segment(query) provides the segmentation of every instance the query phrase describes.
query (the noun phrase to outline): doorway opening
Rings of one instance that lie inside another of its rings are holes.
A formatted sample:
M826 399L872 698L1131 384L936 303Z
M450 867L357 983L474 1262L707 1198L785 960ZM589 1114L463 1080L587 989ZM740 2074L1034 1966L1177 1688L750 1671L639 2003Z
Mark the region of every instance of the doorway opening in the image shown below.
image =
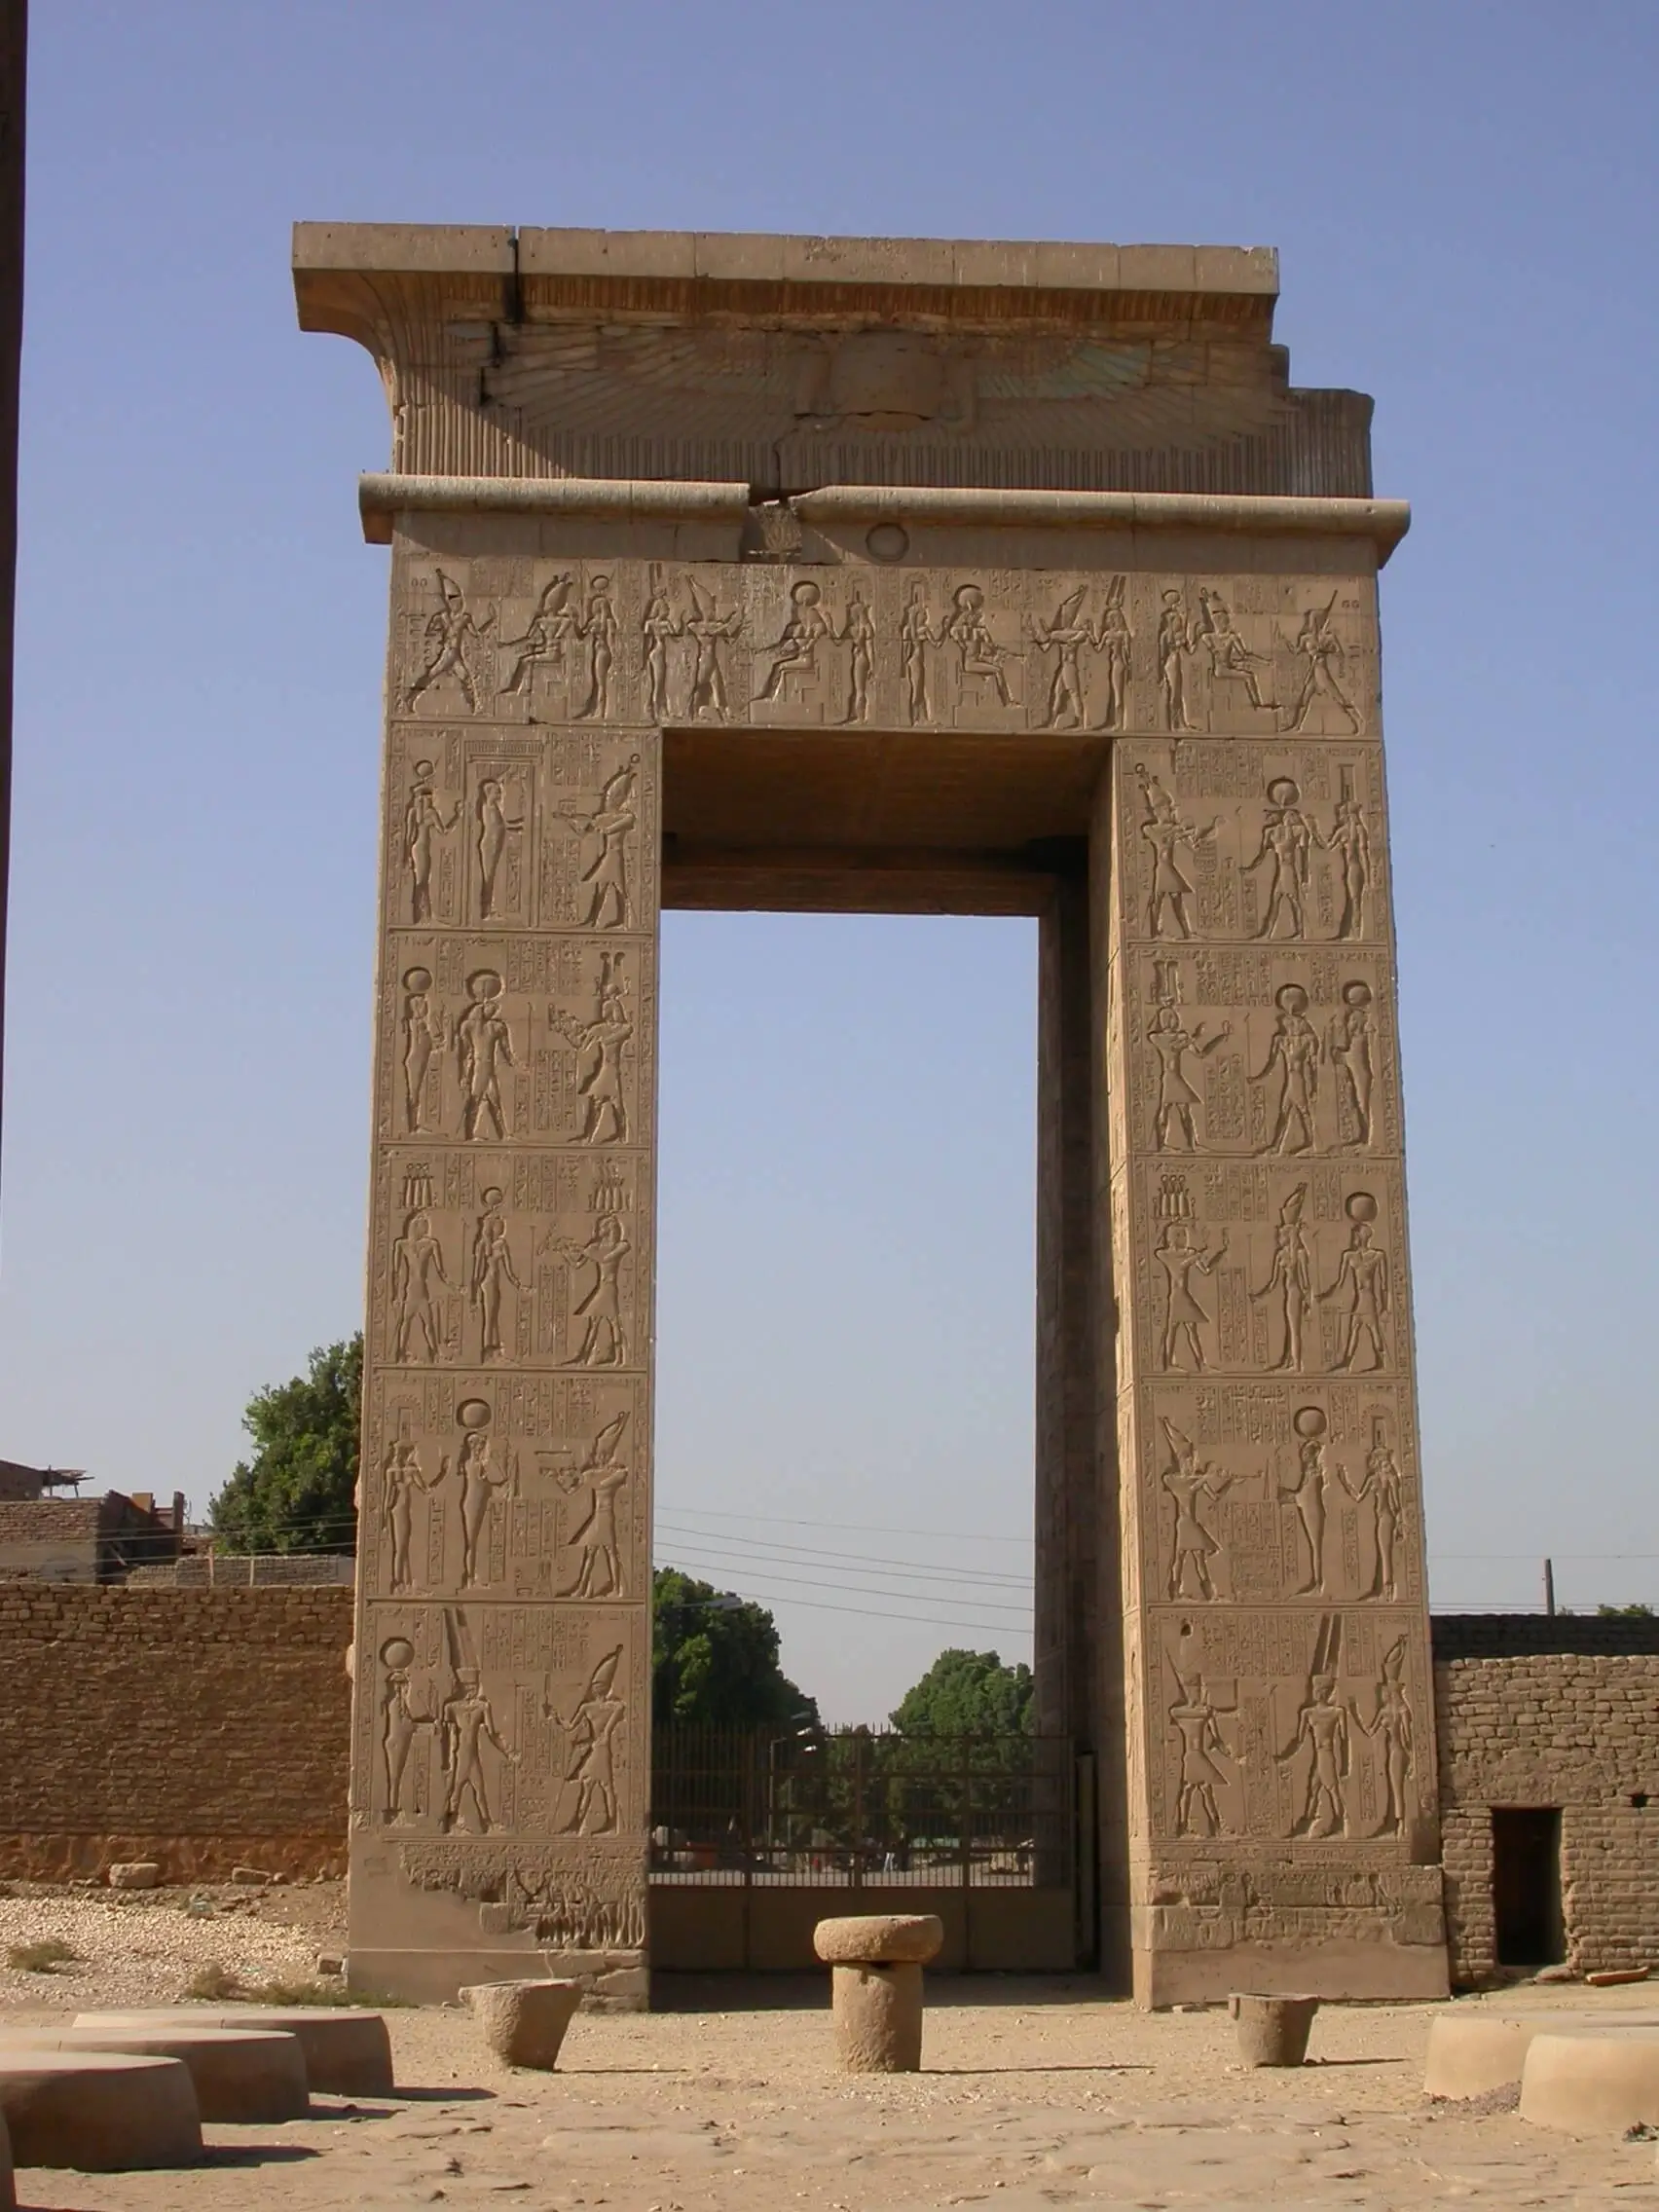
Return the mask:
M1492 1808L1493 1855L1493 1888L1497 1964L1506 1967L1533 1967L1563 1963L1566 1953L1561 1873L1561 1813L1559 1808Z

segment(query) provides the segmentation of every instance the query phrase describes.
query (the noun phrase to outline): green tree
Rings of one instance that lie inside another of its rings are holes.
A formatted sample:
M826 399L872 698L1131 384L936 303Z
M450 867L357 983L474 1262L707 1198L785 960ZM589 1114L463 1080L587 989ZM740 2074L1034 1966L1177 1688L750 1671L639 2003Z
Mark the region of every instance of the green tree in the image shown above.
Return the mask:
M816 1704L784 1674L779 1664L780 1639L771 1612L760 1604L735 1598L671 1567L659 1567L653 1575L653 1712L656 1724L745 1728L816 1726L820 1720Z
M1022 1663L1005 1666L998 1653L953 1648L944 1650L890 1714L893 1726L905 1736L1013 1735L1031 1732L1034 1726L1034 1685L1031 1670Z
M210 1505L211 1526L232 1552L351 1552L355 1546L356 1519L354 1493L358 1471L363 1342L360 1335L313 1351L306 1374L257 1392L249 1402L242 1422L257 1447L250 1460L240 1462Z
M1600 1617L1650 1618L1654 1617L1654 1607L1641 1602L1619 1605L1604 1604L1598 1604L1597 1612Z

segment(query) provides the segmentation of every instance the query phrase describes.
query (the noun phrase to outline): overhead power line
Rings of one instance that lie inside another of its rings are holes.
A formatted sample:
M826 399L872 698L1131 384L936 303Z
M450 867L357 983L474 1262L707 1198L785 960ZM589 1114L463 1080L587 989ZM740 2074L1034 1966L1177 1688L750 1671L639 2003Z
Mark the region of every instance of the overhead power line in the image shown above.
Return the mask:
M956 1583L973 1582L1014 1588L1030 1588L1030 1574L1007 1574L993 1570L943 1567L804 1546L767 1544L761 1541L694 1530L667 1518L657 1520L657 1530L707 1546L730 1546L742 1551L758 1552L789 1564L809 1564L821 1561L845 1562L863 1569L911 1575Z

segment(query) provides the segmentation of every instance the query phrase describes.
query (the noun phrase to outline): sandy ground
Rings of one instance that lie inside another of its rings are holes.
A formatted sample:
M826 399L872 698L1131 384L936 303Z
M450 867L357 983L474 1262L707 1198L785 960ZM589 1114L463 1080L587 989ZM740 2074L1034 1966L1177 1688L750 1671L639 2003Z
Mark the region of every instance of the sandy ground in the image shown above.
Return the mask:
M1230 2021L1218 2010L1150 2016L1089 1998L1085 1982L986 1977L932 1980L924 2073L911 2078L846 2080L833 2072L824 1984L665 1978L652 2015L578 2018L558 2075L510 2074L492 2060L464 2013L447 2009L389 2010L400 2096L368 2104L318 2097L312 2120L276 2128L210 2127L207 2164L186 2173L95 2177L32 2169L19 2175L19 2202L39 2212L203 2212L518 2203L544 2212L605 2206L629 2212L878 2212L982 2203L1013 2212L1070 2205L1367 2207L1659 2205L1654 2143L1563 2137L1500 2113L1427 2102L1419 2090L1431 2007L1327 2008L1316 2020L1309 2066L1295 2073L1247 2072L1235 2063ZM177 1901L116 1913L136 1943L174 1914L191 1938L289 1942L303 1967L329 1937L336 1899L291 1896L210 1920L179 1914ZM5 2031L126 1995L125 1967L6 1982ZM1653 2000L1653 1985L1604 1992L1543 1988L1500 2001L1617 2009ZM84 1955L109 1899L75 1899ZM177 1975L165 1962L149 2001L176 1996ZM0 1945L15 1939L10 1899Z

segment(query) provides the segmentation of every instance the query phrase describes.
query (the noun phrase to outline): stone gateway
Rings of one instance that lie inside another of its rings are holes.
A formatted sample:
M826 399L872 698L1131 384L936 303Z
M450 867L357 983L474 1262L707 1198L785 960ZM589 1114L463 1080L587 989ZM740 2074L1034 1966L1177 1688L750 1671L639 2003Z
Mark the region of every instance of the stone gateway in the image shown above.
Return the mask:
M1294 387L1272 331L1277 263L1262 250L301 225L294 258L302 322L372 351L392 408L392 469L360 485L366 535L392 548L351 1810L351 1972L365 1987L427 1999L542 1963L617 2004L645 2001L657 932L662 906L1031 914L1041 919L1037 1653L1041 1723L1091 1761L1078 1899L1079 1953L1154 2006L1249 1990L1419 1998L1446 1990L1378 657L1377 575L1409 518L1371 494L1368 399Z

